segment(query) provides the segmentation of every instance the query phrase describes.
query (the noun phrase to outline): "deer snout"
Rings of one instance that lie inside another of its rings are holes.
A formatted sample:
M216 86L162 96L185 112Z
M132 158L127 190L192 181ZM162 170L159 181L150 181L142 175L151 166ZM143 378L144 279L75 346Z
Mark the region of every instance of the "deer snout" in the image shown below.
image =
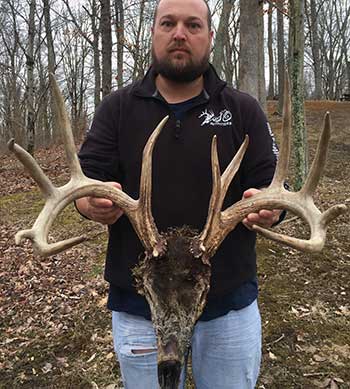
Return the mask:
M178 340L174 336L170 336L166 342L162 344L159 348L158 357L158 376L159 384L161 389L178 389L182 365L179 350Z
M159 384L161 389L178 389L181 371L181 365L180 361L176 360L167 360L158 364L158 376Z

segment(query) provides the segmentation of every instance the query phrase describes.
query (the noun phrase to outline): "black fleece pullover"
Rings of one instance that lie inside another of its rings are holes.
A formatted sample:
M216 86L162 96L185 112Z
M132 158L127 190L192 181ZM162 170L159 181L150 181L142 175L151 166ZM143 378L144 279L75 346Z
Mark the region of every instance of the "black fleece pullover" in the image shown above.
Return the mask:
M155 127L167 115L171 115L158 139L153 152L152 211L155 222L160 231L164 231L169 227L188 225L200 231L205 224L212 187L211 164L211 143L213 136L217 135L220 169L224 171L243 141L245 134L249 135L250 143L240 168L232 182L225 199L223 209L240 200L245 190L251 188L260 188L268 185L273 177L276 161L275 143L264 113L255 99L226 85L217 75L211 65L204 76L204 89L196 104L179 121L156 91L155 76L152 66L142 80L112 93L103 100L97 110L91 127L79 154L82 167L87 176L104 181L115 181L121 183L123 190L134 199L138 198L143 148ZM209 296L215 297L229 293L256 276L256 255L255 248L256 234L239 224L226 238L212 259L212 276ZM134 290L131 271L144 249L125 214L110 228L105 271L105 279L114 286L130 291Z

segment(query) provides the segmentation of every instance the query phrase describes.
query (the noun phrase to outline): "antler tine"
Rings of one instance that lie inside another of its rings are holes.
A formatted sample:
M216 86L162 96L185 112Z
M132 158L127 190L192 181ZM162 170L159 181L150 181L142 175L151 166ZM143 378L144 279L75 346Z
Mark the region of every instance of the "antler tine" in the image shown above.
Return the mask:
M321 251L325 244L327 228L328 224L337 217L346 213L348 209L345 204L340 204L333 206L322 214L317 209L312 202L313 208L318 211L310 212L306 215L304 213L298 215L303 218L309 223L311 230L310 239L301 239L288 236L288 235L276 233L270 230L261 227L257 225L252 226L254 230L260 233L265 237L301 251L313 253ZM297 197L294 201L302 201L301 197ZM298 193L290 193L290 195L298 195ZM291 206L289 210L295 210Z
M25 150L20 146L16 144L14 139L11 139L8 143L8 149L15 154L17 158L21 162L31 175L39 187L45 198L47 198L53 194L56 189L50 180L44 173L33 157Z
M152 255L156 257L160 255L163 248L159 244L162 240L154 222L151 210L152 173L152 156L155 143L161 131L168 120L169 116L166 116L158 125L151 135L143 151L143 156L141 173L140 184L139 208L143 210L143 214L141 216L143 220L140 223L140 229L144 237L144 243L147 251L151 252L153 251Z
M331 134L331 128L330 117L329 112L327 112L324 119L324 127L320 138L318 144L317 150L310 170L304 185L300 192L307 196L312 194L315 190L317 186L324 169L326 163L328 147L329 142Z
M283 157L278 158L277 164L272 182L270 186L273 187L284 187L284 180L285 180L289 165L291 146L291 106L290 85L289 78L287 70L285 73L284 82L283 108L282 117L282 132L281 147L279 155Z
M216 135L212 138L211 150L212 172L212 194L210 199L209 206L207 221L203 231L199 239L200 243L200 251L196 254L199 256L202 252L206 250L205 246L202 243L207 237L213 225L217 223L215 220L220 212L221 208L220 203L221 194L222 190L221 185L221 176L219 163L217 151L217 139Z
M225 170L223 174L221 179L222 185L222 190L221 201L220 210L222 207L222 205L227 192L229 186L233 178L237 172L247 149L249 144L249 137L250 136L246 135L244 141L240 147L238 151L230 163ZM217 153L217 148L215 148L215 152Z
M86 236L81 236L68 239L54 243L47 244L47 239L41 239L41 234L37 234L34 228L31 229L23 230L18 232L15 236L15 242L18 246L24 239L32 240L35 252L39 254L44 257L56 254L68 249L86 240Z
M211 246L210 239L216 240L220 234L217 234L218 231L214 232L214 229L219 229L221 220L221 209L229 186L232 180L239 168L249 143L249 137L247 136L236 154L221 176L217 150L217 139L214 135L212 142L211 150L212 170L212 181L213 179L212 191L206 224L202 232L199 237L200 250L197 255L200 255L200 252L204 252L207 248ZM205 245L202 243L205 241Z
M71 125L66 109L63 96L59 88L56 80L54 75L50 73L49 75L50 81L52 88L53 95L57 113L59 125L61 126L62 136L63 141L66 153L67 161L68 165L70 169L72 178L78 177L82 177L83 175L79 161L76 152L74 140Z

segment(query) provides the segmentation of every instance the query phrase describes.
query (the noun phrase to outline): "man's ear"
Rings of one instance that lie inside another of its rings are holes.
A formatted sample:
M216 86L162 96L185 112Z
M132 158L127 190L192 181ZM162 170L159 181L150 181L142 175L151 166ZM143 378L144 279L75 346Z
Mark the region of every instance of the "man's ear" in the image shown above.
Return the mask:
M152 25L151 29L151 33L153 36L154 32L154 27Z
M213 41L214 32L212 29L209 33L211 43L212 45Z

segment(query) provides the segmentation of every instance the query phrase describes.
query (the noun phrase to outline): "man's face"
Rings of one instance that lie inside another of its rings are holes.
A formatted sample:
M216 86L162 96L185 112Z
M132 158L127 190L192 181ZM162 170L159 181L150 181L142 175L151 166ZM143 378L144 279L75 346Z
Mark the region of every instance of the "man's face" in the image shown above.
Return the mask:
M162 0L158 6L157 14L153 29L153 41L152 48L153 64L155 71L164 77L177 82L190 82L194 80L204 73L208 66L208 62L212 37L212 32L208 29L207 13L208 11L205 3L201 0Z

